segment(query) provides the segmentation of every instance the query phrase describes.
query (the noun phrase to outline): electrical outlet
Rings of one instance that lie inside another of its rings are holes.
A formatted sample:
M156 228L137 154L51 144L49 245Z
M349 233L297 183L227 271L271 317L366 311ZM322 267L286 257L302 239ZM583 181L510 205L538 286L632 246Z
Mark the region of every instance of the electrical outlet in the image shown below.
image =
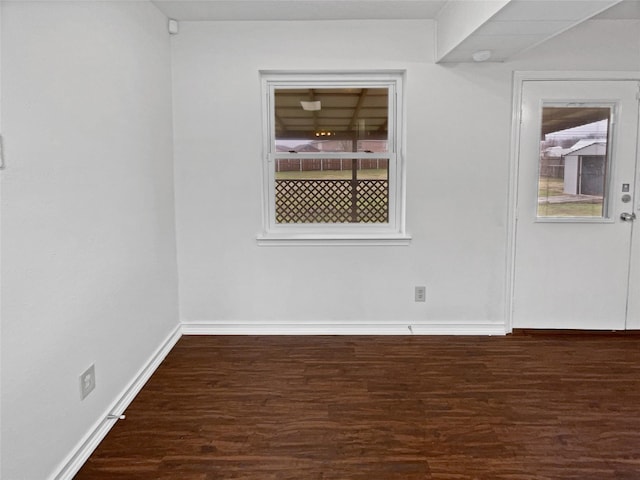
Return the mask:
M416 286L415 289L415 302L426 302L426 287L424 286Z
M81 400L84 400L95 388L95 366L93 363L80 377L80 386Z

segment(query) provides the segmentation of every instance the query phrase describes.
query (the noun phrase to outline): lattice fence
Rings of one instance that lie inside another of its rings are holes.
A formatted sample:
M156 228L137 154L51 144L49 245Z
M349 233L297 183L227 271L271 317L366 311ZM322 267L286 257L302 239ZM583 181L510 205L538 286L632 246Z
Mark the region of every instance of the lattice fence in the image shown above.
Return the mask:
M357 180L354 185L353 180L276 180L276 223L388 223L388 180Z

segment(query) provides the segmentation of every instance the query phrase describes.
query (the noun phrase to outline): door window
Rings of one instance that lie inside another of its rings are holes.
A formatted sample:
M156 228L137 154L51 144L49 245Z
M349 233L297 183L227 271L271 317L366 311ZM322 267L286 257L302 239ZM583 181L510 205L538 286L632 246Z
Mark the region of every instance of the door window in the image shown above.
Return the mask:
M572 105L544 104L542 109L539 164L537 218L607 218L607 197L611 163L610 149L612 105Z

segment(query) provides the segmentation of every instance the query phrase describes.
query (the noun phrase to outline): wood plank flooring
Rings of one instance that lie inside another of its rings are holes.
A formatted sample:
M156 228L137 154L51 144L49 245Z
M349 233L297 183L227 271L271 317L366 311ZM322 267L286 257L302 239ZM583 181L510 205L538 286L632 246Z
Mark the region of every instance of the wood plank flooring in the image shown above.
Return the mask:
M447 480L640 479L640 336L549 335L501 337L243 337L237 336L183 337L130 406L125 420L118 422L77 475L75 480L236 480Z

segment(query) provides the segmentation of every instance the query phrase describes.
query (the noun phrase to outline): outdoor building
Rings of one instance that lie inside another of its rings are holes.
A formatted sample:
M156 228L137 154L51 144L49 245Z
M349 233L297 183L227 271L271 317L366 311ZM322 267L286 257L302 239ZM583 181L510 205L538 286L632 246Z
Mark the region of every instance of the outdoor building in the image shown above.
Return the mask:
M570 194L585 195L602 196L604 193L605 184L607 145L606 139L595 139L591 140L581 140L563 154L564 162L564 193Z

